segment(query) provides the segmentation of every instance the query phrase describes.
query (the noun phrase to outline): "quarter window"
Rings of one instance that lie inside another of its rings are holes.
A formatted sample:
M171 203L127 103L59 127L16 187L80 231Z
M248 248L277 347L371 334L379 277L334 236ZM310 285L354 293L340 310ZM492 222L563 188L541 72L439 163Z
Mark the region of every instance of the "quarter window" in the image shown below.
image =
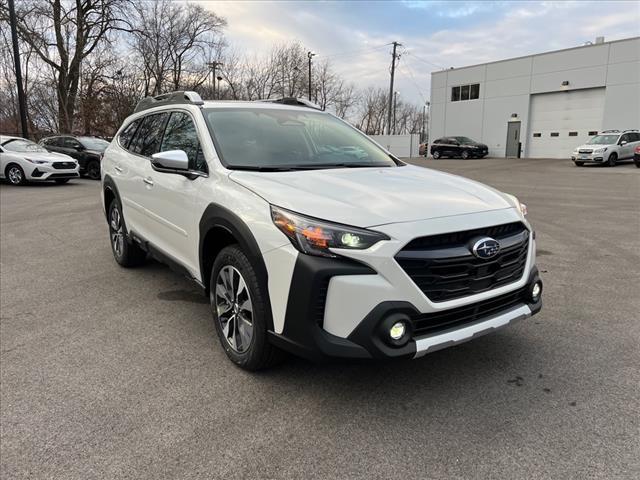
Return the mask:
M141 125L137 130L134 137L131 142L129 150L140 155L149 157L160 150L160 145L162 138L162 133L168 117L169 113L160 113L147 116L142 121Z
M195 170L207 173L207 165L202 151L200 147L196 129L193 122L188 114L181 112L172 112L165 130L160 151L181 150L185 151L189 159L189 168Z
M478 99L479 97L480 83L457 86L452 87L451 94L451 100L452 102Z

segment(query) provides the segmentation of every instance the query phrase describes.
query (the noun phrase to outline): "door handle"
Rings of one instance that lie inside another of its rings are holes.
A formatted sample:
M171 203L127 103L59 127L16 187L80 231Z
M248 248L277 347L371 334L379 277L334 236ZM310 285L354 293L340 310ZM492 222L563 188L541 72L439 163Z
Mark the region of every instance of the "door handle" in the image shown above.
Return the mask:
M123 172L123 168L120 167L116 165L115 167L114 165L114 169L119 173L122 173Z
M153 186L154 184L153 180L149 177L145 178L143 180L144 183L150 186Z

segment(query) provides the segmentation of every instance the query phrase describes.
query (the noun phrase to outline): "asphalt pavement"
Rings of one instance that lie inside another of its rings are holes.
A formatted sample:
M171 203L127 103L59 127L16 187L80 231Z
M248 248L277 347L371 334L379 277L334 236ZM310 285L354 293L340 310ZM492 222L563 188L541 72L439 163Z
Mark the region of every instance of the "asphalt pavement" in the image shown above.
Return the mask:
M295 358L272 370L252 375L231 365L215 336L207 302L191 283L157 262L133 270L121 269L112 259L106 223L100 206L98 181L77 180L65 185L0 186L0 478L5 479L187 479L196 478L219 479L424 479L457 478L533 479L640 478L640 170L631 165L577 168L564 160L416 160L412 163L468 176L514 194L526 203L538 238L538 265L545 283L543 310L539 315L497 333L411 361L318 365Z

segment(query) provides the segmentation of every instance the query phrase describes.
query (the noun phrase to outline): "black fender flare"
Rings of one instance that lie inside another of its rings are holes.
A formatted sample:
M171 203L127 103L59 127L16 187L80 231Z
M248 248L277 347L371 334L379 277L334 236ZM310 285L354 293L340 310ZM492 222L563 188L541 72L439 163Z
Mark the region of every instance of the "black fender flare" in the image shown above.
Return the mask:
M235 238L243 251L247 256L255 270L259 282L264 287L267 306L267 318L269 330L273 330L272 313L268 285L268 272L261 252L254 236L247 224L237 215L227 208L215 203L210 203L203 213L199 223L199 263L202 282L205 287L205 291L209 292L209 278L206 278L206 260L204 256L205 242L207 235L212 229L221 228L225 230Z

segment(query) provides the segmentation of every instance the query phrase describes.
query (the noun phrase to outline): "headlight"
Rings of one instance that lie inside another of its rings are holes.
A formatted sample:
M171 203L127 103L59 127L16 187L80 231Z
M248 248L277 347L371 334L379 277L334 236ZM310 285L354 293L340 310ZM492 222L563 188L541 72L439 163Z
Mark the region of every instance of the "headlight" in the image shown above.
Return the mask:
M34 164L48 164L51 162L44 160L39 160L26 157L24 159Z
M513 200L517 209L521 212L524 217L528 214L528 210L527 205L519 201L519 199L515 196L510 194L506 194Z
M603 152L607 151L607 147L603 148L601 148L594 150L593 154L594 153L598 154L601 153L605 153Z
M312 255L328 257L338 257L328 249L334 248L363 250L382 240L389 240L388 236L378 232L331 223L297 214L275 206L271 206L271 215L274 223L290 240L293 245L301 252Z
M574 155L578 155L579 153L578 149L576 149L571 153Z

